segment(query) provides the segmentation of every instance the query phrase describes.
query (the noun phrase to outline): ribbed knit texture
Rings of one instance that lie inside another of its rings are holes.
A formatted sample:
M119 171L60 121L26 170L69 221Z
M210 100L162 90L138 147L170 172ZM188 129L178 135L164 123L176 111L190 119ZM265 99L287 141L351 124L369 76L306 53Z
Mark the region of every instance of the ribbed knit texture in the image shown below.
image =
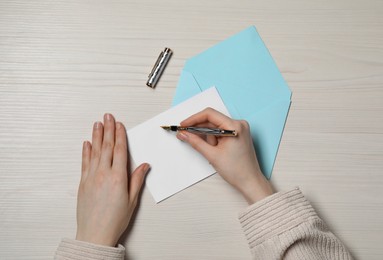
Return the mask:
M325 224L318 216L310 204L298 188L287 192L280 192L272 195L250 206L243 212L239 216L240 221L244 232L246 236L252 253L255 259L303 259L307 260L338 259L353 259L340 240L336 238L334 234L330 232Z
M344 260L352 259L351 255L340 241L334 234L330 232L322 220L318 217L316 213L299 189L295 189L287 192L280 192L272 195L250 206L238 216L249 244L252 253L255 259L268 260L280 259L293 260L330 260L337 259ZM96 245L89 243L68 239L63 239L58 248L55 257L58 260L88 260L92 259L97 260L124 260L125 248L121 245L117 248Z
M117 247L112 247L97 245L90 243L85 242L71 239L63 239L60 244L56 252L55 257L56 260L117 260L123 260L125 256L125 249L121 244Z

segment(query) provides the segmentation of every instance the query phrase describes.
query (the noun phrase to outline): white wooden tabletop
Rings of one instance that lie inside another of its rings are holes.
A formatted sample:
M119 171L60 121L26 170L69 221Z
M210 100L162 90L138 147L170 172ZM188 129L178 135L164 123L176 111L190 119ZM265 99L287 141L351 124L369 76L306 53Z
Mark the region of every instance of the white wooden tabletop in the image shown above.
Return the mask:
M169 108L181 70L187 59L251 25L255 25L293 93L292 103L272 177L273 184L279 191L299 186L321 216L357 259L383 259L383 93L383 0L300 0L238 1L204 0L98 0L94 1L62 0L0 0L0 259L52 259L55 250L62 237L74 238L76 229L76 197L80 173L82 141L90 139L93 121L101 120L104 112L110 112L130 128ZM236 216L247 204L243 198L219 177L215 175L157 205L145 188L136 217L122 243L126 246L128 259L250 259L251 255ZM146 79L159 53L165 47L173 48L174 54L157 88L153 90L145 86Z

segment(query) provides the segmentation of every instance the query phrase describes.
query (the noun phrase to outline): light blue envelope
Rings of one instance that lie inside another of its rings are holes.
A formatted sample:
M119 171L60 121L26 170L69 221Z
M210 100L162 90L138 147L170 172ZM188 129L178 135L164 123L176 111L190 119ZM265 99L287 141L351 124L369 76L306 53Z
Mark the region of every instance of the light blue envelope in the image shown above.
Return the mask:
M259 162L263 173L269 179L271 175L290 105L291 92L267 49L253 26L221 42L187 61L181 74L173 101L173 106L214 85L219 92L232 117L238 119L245 119L250 123L251 133Z

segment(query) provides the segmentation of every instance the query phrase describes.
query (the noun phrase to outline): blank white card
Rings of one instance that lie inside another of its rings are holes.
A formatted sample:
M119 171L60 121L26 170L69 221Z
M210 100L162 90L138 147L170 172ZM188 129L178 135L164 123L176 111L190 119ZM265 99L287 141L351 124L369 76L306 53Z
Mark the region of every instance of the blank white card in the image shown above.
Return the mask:
M214 86L205 91L198 94L178 105L127 131L129 147L132 160L137 166L145 162L151 164L151 170L146 179L146 184L154 199L157 203L194 184L215 173L214 169L204 157L197 152L188 144L181 141L176 138L176 132L163 130L160 126L165 125L179 125L180 122L192 115L208 107L212 107L224 114L229 116L229 113Z

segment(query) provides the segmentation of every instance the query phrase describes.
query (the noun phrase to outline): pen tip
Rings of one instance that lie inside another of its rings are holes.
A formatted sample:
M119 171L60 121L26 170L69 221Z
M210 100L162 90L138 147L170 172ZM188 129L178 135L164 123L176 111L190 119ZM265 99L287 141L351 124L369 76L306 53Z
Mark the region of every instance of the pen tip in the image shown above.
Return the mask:
M168 126L159 126L162 128L166 130L170 130L170 127Z

